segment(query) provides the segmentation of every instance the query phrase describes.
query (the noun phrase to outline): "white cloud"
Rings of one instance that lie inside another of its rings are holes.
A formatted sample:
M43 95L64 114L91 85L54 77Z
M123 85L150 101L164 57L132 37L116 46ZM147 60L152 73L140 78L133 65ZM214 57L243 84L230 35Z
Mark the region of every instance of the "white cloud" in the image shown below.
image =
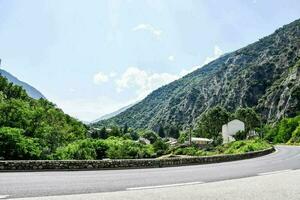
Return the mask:
M182 77L198 69L199 68L200 68L212 61L220 57L223 53L223 52L220 48L219 46L215 45L214 48L214 55L212 56L206 57L202 65L198 65L194 66L187 70L187 69L180 70L182 71L180 73L179 76Z
M169 61L173 62L175 59L176 58L172 55L171 54L168 58Z
M111 77L111 75L109 76L101 72L99 72L95 74L93 78L93 82L98 85L102 83L106 82L110 79L108 78Z
M158 39L160 39L160 38L162 34L162 30L161 30L157 28L156 28L150 24L140 24L138 25L131 30L134 31L145 31L149 32L153 35Z
M207 64L212 61L220 57L223 53L223 51L218 47L220 46L215 45L214 48L214 55L210 57L207 57L204 62L204 65Z
M114 72L111 72L109 75L109 77L113 78L117 76L118 75Z
M147 95L154 90L179 78L179 76L173 74L165 73L155 73L147 72L136 67L129 67L116 82L117 86L117 91L120 92L124 90L125 89L135 89L138 96L138 100L143 98Z
M188 70L186 69L181 70L181 72L179 74L180 77L182 77L192 72L201 67L202 66L194 66L189 69Z

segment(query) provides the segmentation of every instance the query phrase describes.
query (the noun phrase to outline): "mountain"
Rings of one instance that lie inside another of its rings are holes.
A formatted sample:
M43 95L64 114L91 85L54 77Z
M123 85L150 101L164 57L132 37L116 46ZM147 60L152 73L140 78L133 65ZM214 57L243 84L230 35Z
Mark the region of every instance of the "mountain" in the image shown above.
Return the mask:
M8 72L2 69L0 69L0 75L1 75L7 78L9 82L11 82L15 84L23 87L23 89L25 89L28 95L33 98L36 99L44 98L45 99L44 95L36 89L30 85L26 83L21 81L17 78Z
M217 105L223 106L230 111L234 111L237 107L253 107L260 113L265 121L270 122L274 122L285 116L294 116L300 109L300 20L295 21L282 27L269 36L265 37L254 43L234 52L226 54L180 79L173 82L154 91L143 100L120 114L110 119L101 121L94 126L100 126L113 124L120 125L128 124L129 127L138 128L146 128L157 129L158 125L166 126L173 124L183 128L195 123L198 117L208 109Z
M4 77L0 75L0 156L0 160L29 160L31 159L36 160L45 159L43 160L53 159L55 154L59 149L64 147L73 142L87 138L87 127L77 120L66 114L54 104L46 99L39 99L37 100L30 97L22 87L12 84Z
M90 123L96 123L100 121L109 119L116 116L125 111L134 105L135 104L131 104L129 105L128 105L124 107L123 107L116 111L108 114L106 114L97 119Z

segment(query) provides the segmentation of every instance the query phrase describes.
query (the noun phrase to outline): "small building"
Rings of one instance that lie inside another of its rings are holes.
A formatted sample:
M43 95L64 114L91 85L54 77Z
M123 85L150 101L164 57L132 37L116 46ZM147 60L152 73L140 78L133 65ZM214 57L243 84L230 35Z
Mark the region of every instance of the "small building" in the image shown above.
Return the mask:
M222 126L222 131L223 143L228 143L236 140L234 138L233 136L238 132L241 131L245 131L245 126L244 122L241 121L237 119L235 119Z
M169 137L165 138L168 140L166 143L172 146L174 146L178 144L178 143L177 139Z
M191 143L201 146L210 144L214 141L211 139L205 138L191 137Z

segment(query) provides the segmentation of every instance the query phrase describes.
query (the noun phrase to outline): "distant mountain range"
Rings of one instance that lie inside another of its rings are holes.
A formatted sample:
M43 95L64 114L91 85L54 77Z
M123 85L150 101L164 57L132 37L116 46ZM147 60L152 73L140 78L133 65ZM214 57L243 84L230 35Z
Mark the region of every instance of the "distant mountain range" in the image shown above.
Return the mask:
M231 53L226 54L182 78L160 88L154 91L143 100L119 114L109 119L98 122L94 126L122 125L126 124L130 127L137 128L145 128L156 129L160 126L168 126L172 124L183 128L195 123L200 116L208 109L218 105L222 106L230 111L234 111L237 107L251 107L261 114L264 120L270 122L274 122L286 116L295 116L297 112L300 112L300 20L297 20L277 30L272 34L250 45Z
M29 96L35 99L45 98L45 96L40 92L36 89L30 85L22 81L21 81L17 78L8 72L2 69L0 69L0 75L1 75L7 78L9 82L11 82L15 84L23 87L26 91ZM1 60L0 62L1 64Z
M125 111L134 105L136 104L131 104L129 105L128 105L124 107L123 107L116 111L108 114L106 114L97 119L92 122L91 123L91 124L96 123L100 121L109 119Z

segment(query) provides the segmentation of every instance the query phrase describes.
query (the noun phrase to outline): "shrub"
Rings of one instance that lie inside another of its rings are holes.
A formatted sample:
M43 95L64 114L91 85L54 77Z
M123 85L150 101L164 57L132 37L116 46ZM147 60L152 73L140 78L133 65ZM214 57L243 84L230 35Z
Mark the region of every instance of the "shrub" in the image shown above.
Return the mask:
M141 131L140 135L145 138L149 140L151 144L152 144L157 141L158 137L158 135L154 132L150 130L146 130L142 132Z
M168 150L169 146L169 145L160 139L158 140L155 142L154 141L153 148L157 155L158 156L164 155L167 150Z
M247 138L247 134L246 131L238 131L234 136L235 140L245 140Z
M286 142L293 143L291 142L295 139L292 139L293 133L297 128L300 124L300 116L297 116L293 118L285 118L283 119L277 124L273 127L267 126L264 129L265 135L265 139L266 139L271 142L278 143L288 143Z
M218 148L219 153L230 154L246 153L247 152L263 150L271 147L271 145L266 142L266 141L258 139L254 139L256 140L249 140L237 141L233 142L223 145Z
M112 159L129 159L142 158L146 158L153 157L154 153L153 149L151 145L145 145L141 144L138 142L126 139L113 137L109 137L105 142L109 148L107 151L107 156Z
M54 159L65 160L87 160L102 159L106 156L106 152L108 148L108 146L101 140L83 139L85 140L79 140L75 142L71 143L64 147L60 147L58 148L53 156Z
M4 127L5 128L0 128L0 158L13 160L18 159L38 159L41 153L41 149L36 140L24 136L24 130L21 129Z
M176 155L181 155L198 156L205 156L213 154L213 152L211 152L203 151L196 147L181 147L177 149L173 152Z
M300 125L298 125L298 127L293 131L292 136L288 143L289 144L300 144Z

